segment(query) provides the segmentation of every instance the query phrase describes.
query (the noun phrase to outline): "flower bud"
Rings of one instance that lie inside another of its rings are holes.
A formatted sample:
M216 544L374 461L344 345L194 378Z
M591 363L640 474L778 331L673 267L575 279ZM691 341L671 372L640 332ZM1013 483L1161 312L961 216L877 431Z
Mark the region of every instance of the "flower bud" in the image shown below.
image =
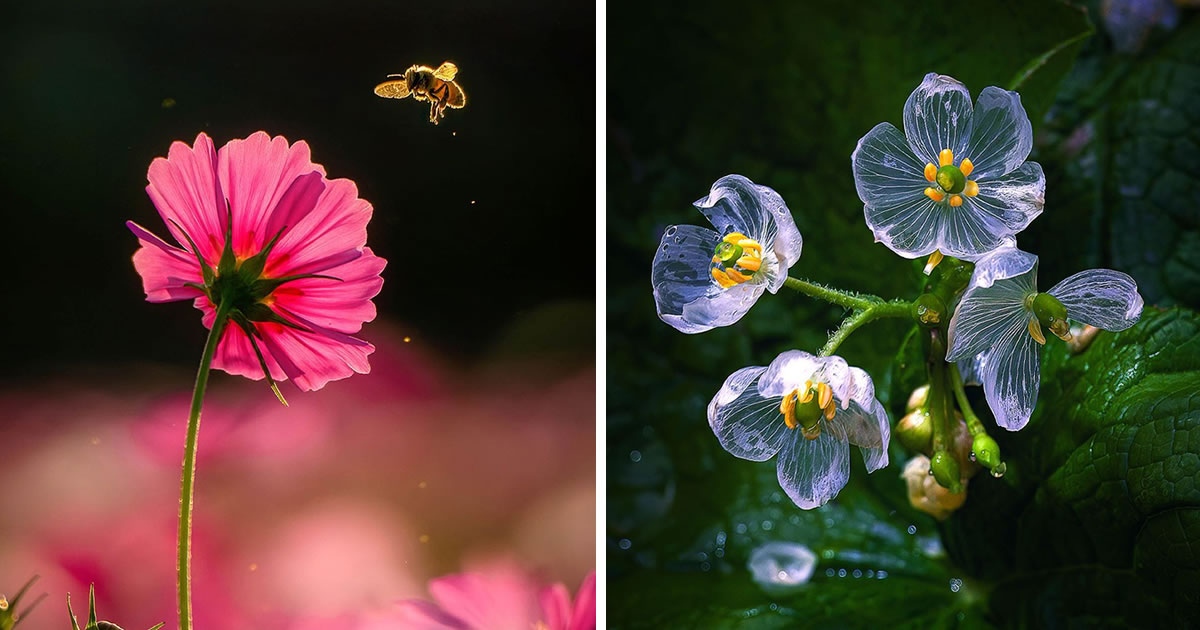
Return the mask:
M929 453L931 447L932 431L932 421L927 411L918 408L905 416L896 424L896 436L905 447L911 451L923 453Z
M944 520L954 511L963 505L966 499L966 492L953 493L940 485L928 473L930 461L925 455L919 455L907 461L902 476L906 483L910 504L915 508L930 515L939 520Z
M924 406L927 400L930 387L928 383L913 390L908 399L906 405L906 413L910 413Z
M960 480L960 467L958 461L951 455L944 451L937 451L931 461L931 470L938 484L956 494L962 492L962 484Z
M972 454L975 460L989 469L994 469L1001 463L999 445L989 436L985 433L980 433L974 437L972 445Z

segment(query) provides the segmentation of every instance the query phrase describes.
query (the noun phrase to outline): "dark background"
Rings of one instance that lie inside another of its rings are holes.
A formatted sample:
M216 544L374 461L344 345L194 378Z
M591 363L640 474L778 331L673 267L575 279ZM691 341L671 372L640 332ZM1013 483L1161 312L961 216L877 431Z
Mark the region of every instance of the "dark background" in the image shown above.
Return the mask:
M471 360L494 351L591 357L594 335L595 11L588 3L534 2L222 2L209 5L144 2L20 3L6 7L0 34L0 205L4 216L1 374L24 377L130 360L191 364L197 360L205 332L191 303L147 304L130 259L138 244L122 223L129 218L162 235L167 233L145 191L147 166L175 140L190 142L202 130L219 146L259 130L310 143L314 159L334 178L351 178L375 209L367 244L390 262L377 303L381 319L397 322L400 332L456 358ZM436 66L447 59L457 62L467 108L448 112L439 127L427 123L427 104L380 99L371 92L375 84L415 63Z

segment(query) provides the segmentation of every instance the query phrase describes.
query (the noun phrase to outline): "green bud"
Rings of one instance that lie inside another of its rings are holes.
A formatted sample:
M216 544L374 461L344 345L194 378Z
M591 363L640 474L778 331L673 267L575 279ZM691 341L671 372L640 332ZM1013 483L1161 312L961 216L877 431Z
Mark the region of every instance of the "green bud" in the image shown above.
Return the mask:
M976 461L989 469L993 469L1000 464L1001 460L999 447L995 440L985 433L978 433L974 438L972 445L972 454Z
M937 169L935 181L945 192L953 194L961 193L965 189L967 178L958 167L951 165L945 165Z
M914 301L912 309L912 314L915 320L920 324L927 327L932 327L938 325L947 320L947 309L944 301L939 297L931 293L924 293Z
M722 241L716 246L714 255L720 260L723 265L728 266L733 266L741 257L743 253L743 248L737 244L726 241Z
M903 417L896 425L896 436L905 447L911 451L923 453L928 453L930 449L932 436L932 422L928 412L922 409L917 409Z
M914 389L908 399L906 405L906 413L910 413L924 407L929 395L930 385L926 384Z
M948 453L944 451L940 451L935 453L931 461L931 469L937 482L942 486L948 489L955 494L962 492L962 486L960 478L960 470L959 463Z

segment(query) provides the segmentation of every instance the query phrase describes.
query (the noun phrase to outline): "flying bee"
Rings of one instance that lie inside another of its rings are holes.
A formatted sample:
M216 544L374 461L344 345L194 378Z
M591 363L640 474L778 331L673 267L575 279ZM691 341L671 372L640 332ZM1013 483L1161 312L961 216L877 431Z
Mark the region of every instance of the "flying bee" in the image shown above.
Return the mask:
M447 60L435 70L427 66L413 65L402 74L390 74L389 77L400 77L379 84L374 89L375 94L383 98L403 99L411 94L416 101L430 101L429 121L436 125L444 114L445 108L462 109L465 105L465 95L458 83L454 81L457 71L456 65Z

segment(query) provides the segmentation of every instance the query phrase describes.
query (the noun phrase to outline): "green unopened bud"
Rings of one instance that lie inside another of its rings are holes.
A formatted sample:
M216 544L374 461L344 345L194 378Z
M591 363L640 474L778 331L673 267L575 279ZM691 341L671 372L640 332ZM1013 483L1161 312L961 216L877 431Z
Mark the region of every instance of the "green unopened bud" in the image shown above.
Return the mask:
M953 194L960 193L965 189L967 178L958 167L951 165L945 165L937 169L935 181L945 192Z
M938 325L947 319L947 309L944 301L937 296L931 293L924 293L913 303L912 314L915 320L920 324L927 327L932 327Z
M929 454L931 446L932 432L932 422L928 412L922 409L917 409L904 416L896 425L896 436L905 447L911 451Z
M906 405L906 413L910 413L920 408L924 407L927 400L930 387L928 383L913 390L908 399Z
M960 478L960 470L959 463L948 453L944 451L939 451L933 455L931 462L931 469L936 481L942 486L948 489L955 494L962 492L962 486Z
M1067 319L1067 311L1064 305L1055 297L1047 293L1038 293L1033 296L1030 307L1040 324L1065 341L1069 341L1071 337L1070 328Z
M725 266L733 266L743 253L743 248L737 244L726 241L721 241L715 248L715 255Z
M996 468L1001 462L999 447L995 440L985 433L979 433L974 438L972 445L972 455L975 460L990 470Z

